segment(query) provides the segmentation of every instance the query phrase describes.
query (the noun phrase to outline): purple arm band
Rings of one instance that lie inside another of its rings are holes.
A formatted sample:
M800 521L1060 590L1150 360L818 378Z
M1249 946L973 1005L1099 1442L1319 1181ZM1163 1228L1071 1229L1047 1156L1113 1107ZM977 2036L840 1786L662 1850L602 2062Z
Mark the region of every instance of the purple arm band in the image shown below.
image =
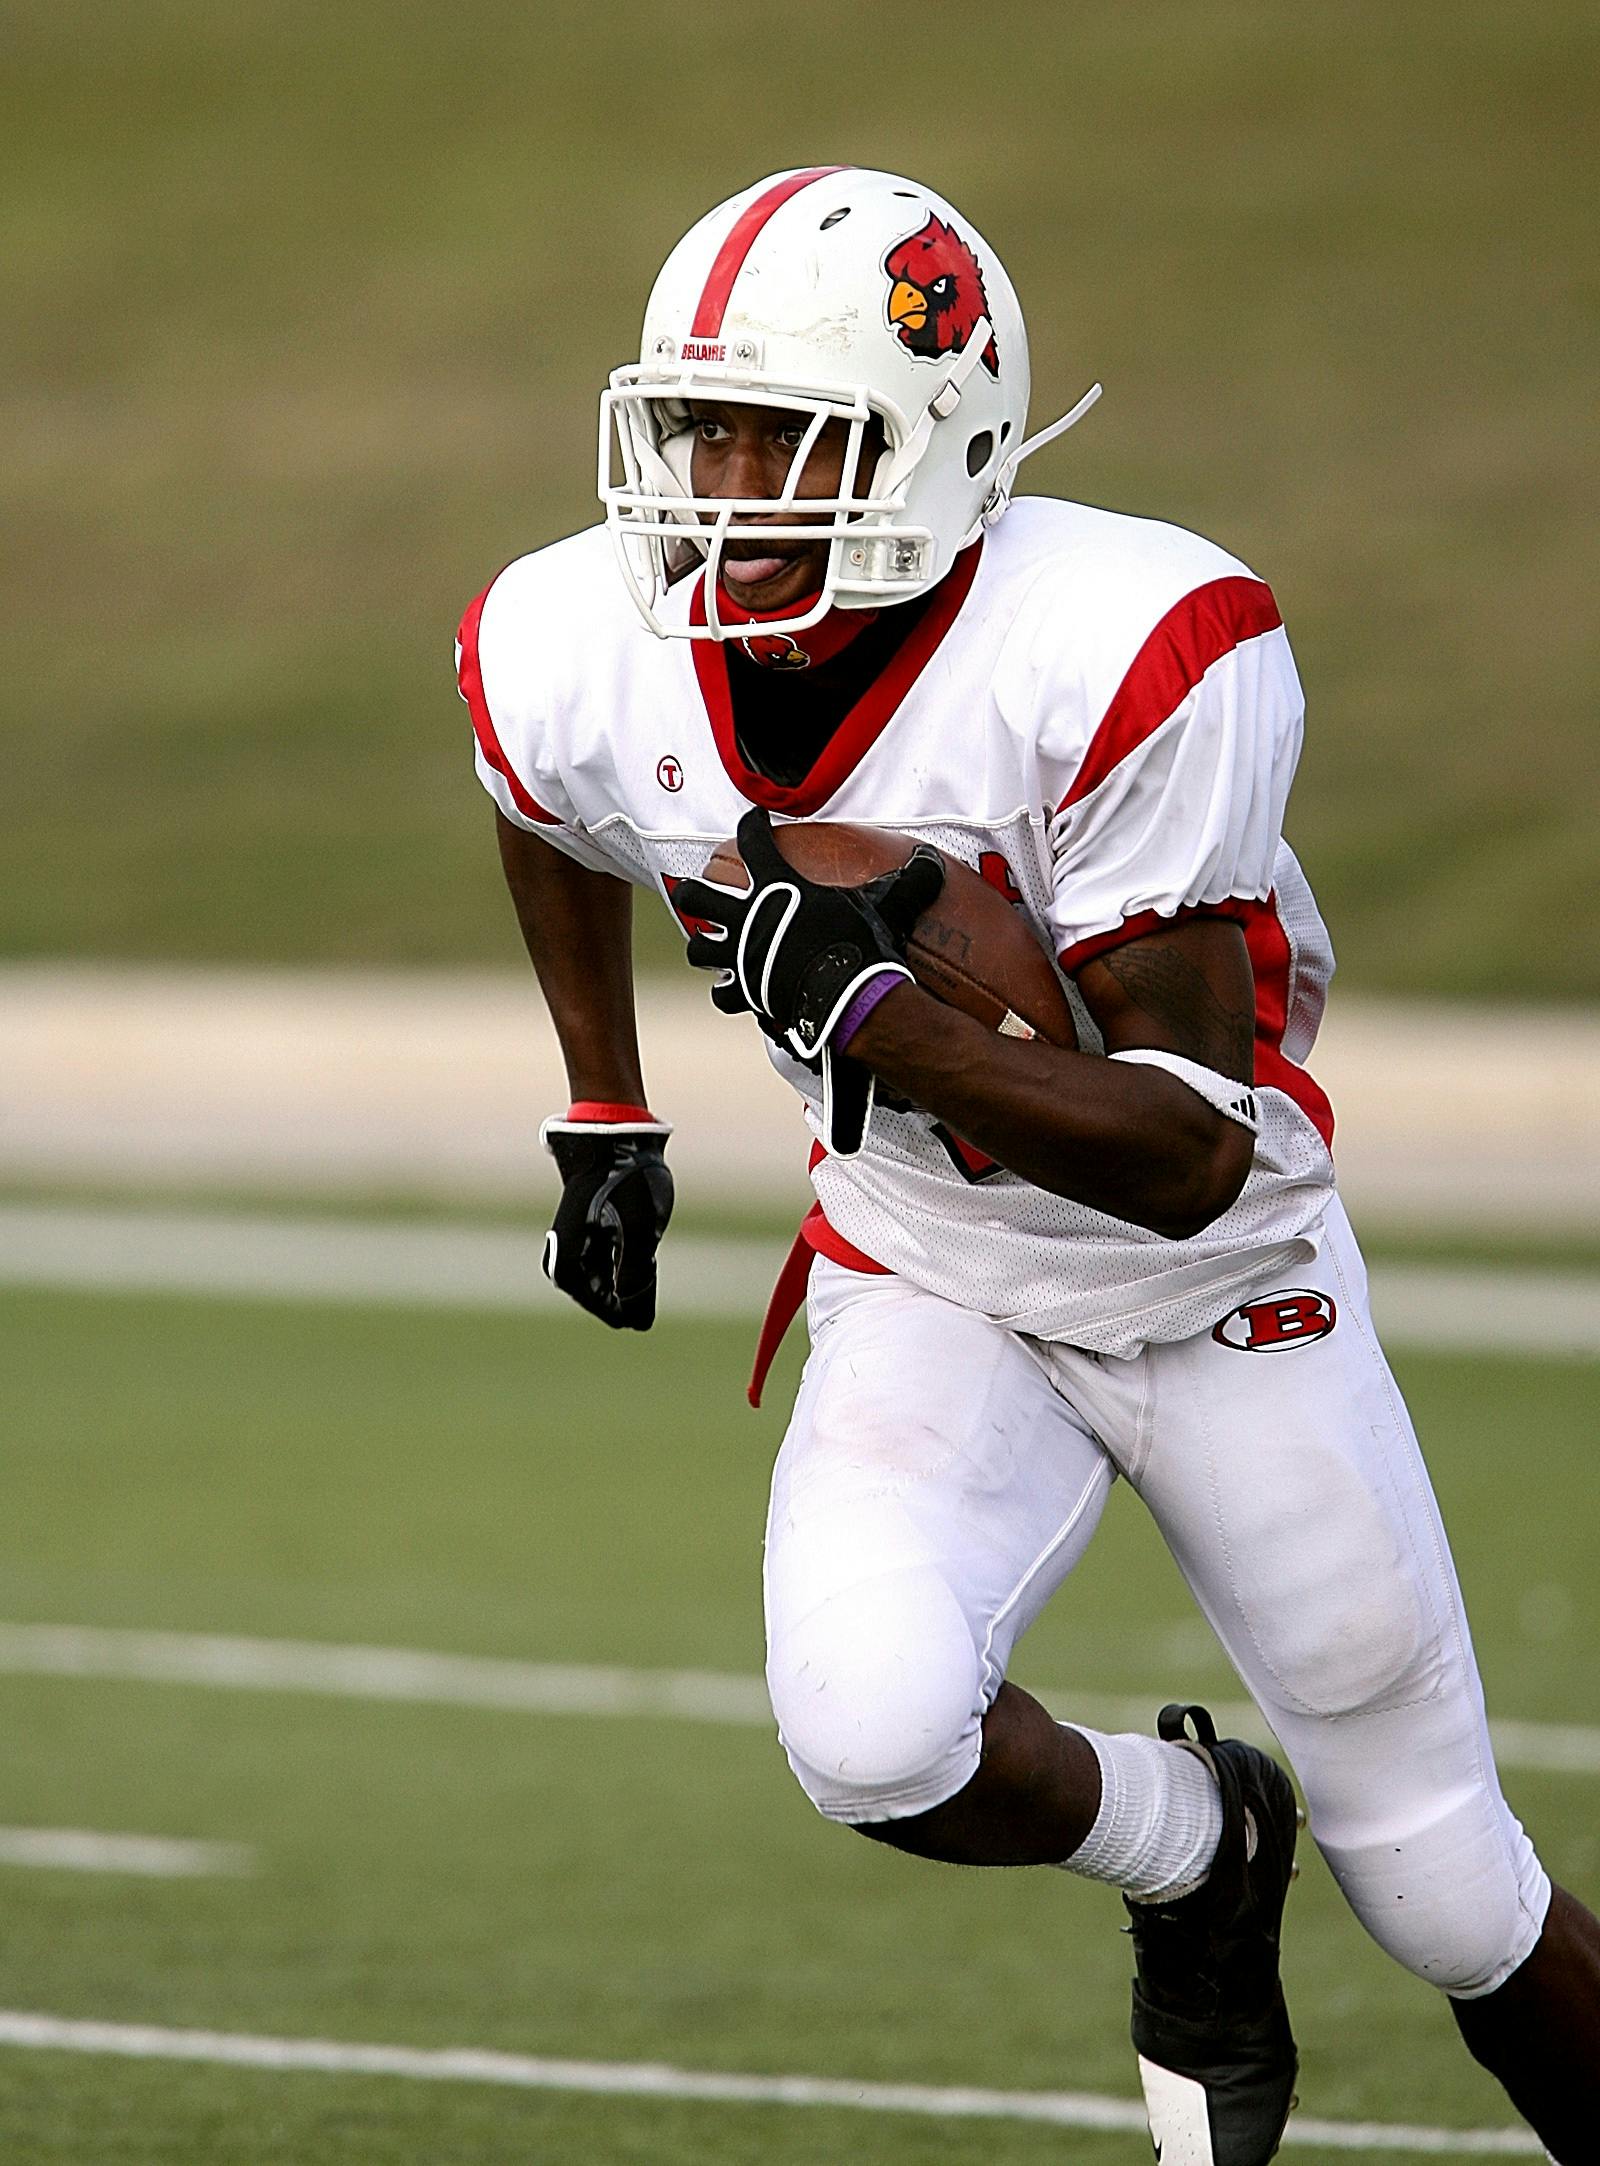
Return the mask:
M861 987L849 1004L831 1036L831 1042L836 1050L844 1050L852 1037L879 1003L896 985L906 981L900 971L887 968Z

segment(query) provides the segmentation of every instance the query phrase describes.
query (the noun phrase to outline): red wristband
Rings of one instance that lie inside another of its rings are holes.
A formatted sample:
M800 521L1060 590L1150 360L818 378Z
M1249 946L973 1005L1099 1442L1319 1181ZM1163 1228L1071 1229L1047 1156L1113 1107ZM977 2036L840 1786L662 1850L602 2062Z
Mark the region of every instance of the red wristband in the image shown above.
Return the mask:
M649 1123L656 1126L655 1118L647 1108L634 1105L592 1101L576 1101L569 1108L565 1117L568 1122L616 1124Z

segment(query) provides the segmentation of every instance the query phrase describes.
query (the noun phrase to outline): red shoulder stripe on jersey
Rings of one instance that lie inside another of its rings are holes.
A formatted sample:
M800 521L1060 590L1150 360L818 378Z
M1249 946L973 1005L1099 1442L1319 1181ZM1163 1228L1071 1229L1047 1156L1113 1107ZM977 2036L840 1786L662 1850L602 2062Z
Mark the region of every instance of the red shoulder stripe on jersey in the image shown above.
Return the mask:
M757 237L775 212L806 186L848 168L836 165L804 170L774 183L745 208L733 225L714 258L691 325L691 338L715 338L721 331L723 318L734 284Z
M816 813L842 785L880 736L954 622L973 583L982 549L981 539L963 552L933 593L925 610L879 675L844 718L805 778L792 788L776 784L745 764L736 741L725 651L719 641L692 641L694 667L720 758L730 779L749 802L799 818ZM702 573L690 599L691 622L699 626L706 622Z
M1134 914L1113 929L1075 944L1061 955L1061 966L1071 974L1095 958L1125 944L1197 918L1222 917L1242 924L1255 982L1254 1083L1261 1088L1278 1088L1302 1109L1331 1150L1335 1123L1330 1101L1309 1073L1282 1053L1282 1041L1287 1024L1292 950L1280 917L1275 892L1262 901L1240 897L1181 909L1168 916L1152 911Z
M1192 591L1167 612L1144 642L1102 717L1079 771L1057 810L1065 810L1095 791L1122 760L1165 723L1213 665L1244 641L1278 628L1282 620L1270 589L1259 580L1237 575L1214 580Z
M468 706L476 739L486 763L505 779L516 807L527 817L544 824L559 825L558 818L537 803L514 772L499 743L483 689L478 650L479 629L484 606L494 582L472 601L463 617L458 634L461 652L458 679L461 694Z

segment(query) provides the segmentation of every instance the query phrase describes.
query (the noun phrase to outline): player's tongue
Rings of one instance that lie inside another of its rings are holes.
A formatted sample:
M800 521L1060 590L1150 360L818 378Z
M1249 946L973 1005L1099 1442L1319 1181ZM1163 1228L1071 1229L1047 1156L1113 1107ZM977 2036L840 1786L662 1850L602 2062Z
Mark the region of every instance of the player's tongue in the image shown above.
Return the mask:
M776 555L739 558L724 557L721 566L722 577L732 588L754 586L776 577L784 570L790 559Z

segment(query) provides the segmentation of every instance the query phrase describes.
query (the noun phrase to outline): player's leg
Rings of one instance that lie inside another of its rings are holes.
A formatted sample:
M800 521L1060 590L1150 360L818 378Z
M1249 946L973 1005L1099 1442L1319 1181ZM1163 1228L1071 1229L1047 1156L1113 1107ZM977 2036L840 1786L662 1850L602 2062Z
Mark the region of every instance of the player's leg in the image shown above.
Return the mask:
M1499 1789L1461 1597L1436 1505L1405 1409L1371 1330L1361 1259L1338 1212L1323 1255L1303 1285L1326 1298L1329 1329L1292 1336L1265 1353L1202 1338L1154 1351L1154 1416L1128 1465L1188 1580L1300 1775L1318 1844L1360 1919L1392 1955L1454 1997L1464 2033L1560 2159L1579 2157L1575 2133L1600 2117L1600 2018L1593 1920L1568 1898L1551 1905L1549 1882Z
M1114 1476L1105 1455L1013 1334L893 1278L859 1275L819 1261L807 1305L813 1346L773 1480L765 1559L769 1686L784 1748L802 1785L827 1818L892 1834L979 1783L990 1804L969 1815L961 1855L978 1862L1029 1862L1070 1849L1098 1810L1095 1756L1002 1680L1012 1644L1087 1547Z
M1142 1894L1194 1882L1207 1869L1222 1827L1217 1788L1200 1762L1176 1745L1062 1727L1031 1697L1001 1681L1013 1644L1086 1548L1113 1476L1105 1455L1081 1419L1053 1389L1036 1354L1013 1334L893 1279L864 1277L819 1264L808 1310L814 1346L774 1478L766 1561L770 1687L786 1750L804 1788L826 1815L919 1856L974 1865L1059 1864Z
M1554 2158L1569 2166L1594 2156L1600 2123L1600 1922L1567 1891L1556 1885L1539 1940L1530 1956L1495 1990L1473 1998L1452 1998L1452 2010L1472 2055L1500 2080L1516 2107L1540 2133Z
M1112 1478L1106 1456L1080 1413L1051 1387L1041 1355L1010 1333L893 1280L859 1279L819 1266L809 1307L814 1348L775 1475L767 1554L770 1691L793 1769L823 1813L920 1856L982 1865L1058 1864L1134 1893L1139 1924L1188 1948L1197 1905L1226 1945L1215 1977L1231 2001L1221 2035L1206 2034L1225 2094L1200 2098L1210 2148L1192 2152L1227 2166L1261 2166L1275 2148L1290 2101L1295 2062L1276 1978L1276 1930L1294 1837L1294 1797L1280 1771L1242 1746L1203 1755L1175 1741L1062 1728L1030 1697L1000 1682L1011 1647L1084 1549ZM1160 2118L1176 2162L1195 2123L1193 2082L1156 2070L1173 2094ZM1124 1407L1140 1400L1137 1364L1117 1364ZM1167 2029L1183 2026L1185 2010L1169 2001L1161 2010Z
M975 1771L955 1795L922 1811L898 1817L852 1823L863 1834L913 1855L939 1862L986 1866L1058 1864L1081 1846L1096 1820L1101 1794L1101 1768L1087 1736L1059 1723L1031 1694L1004 1682L982 1718L979 1759Z
M864 1278L819 1264L808 1309L814 1347L775 1475L767 1545L769 1682L785 1746L800 1781L824 1813L918 1856L970 1865L1054 1864L1146 1897L1203 1879L1223 1830L1221 1798L1204 1764L1178 1745L1060 1725L1031 1697L1001 1680L1013 1646L1085 1549L1114 1476L1084 1419L1052 1387L1037 1351L1011 1333L891 1278Z

